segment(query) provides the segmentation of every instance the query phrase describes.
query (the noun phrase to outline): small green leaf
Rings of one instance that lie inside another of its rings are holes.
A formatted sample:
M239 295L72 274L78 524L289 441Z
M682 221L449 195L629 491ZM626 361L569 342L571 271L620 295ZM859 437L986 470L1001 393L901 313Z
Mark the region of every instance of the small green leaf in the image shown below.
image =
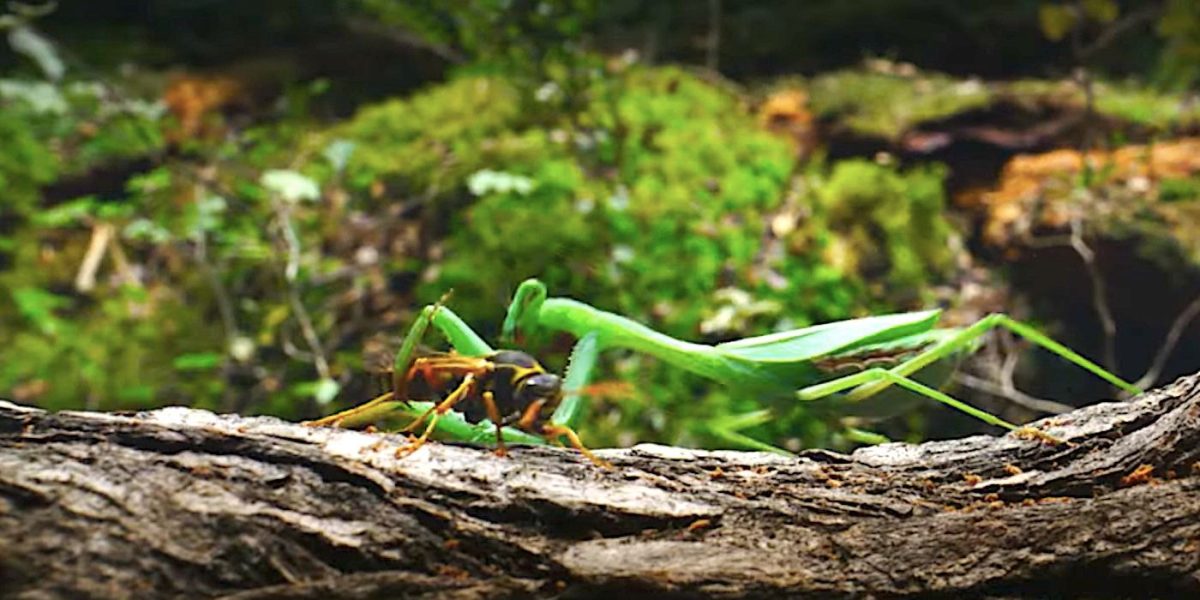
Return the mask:
M298 172L291 170L267 170L260 178L261 185L273 193L277 194L285 200L293 202L304 200L317 200L320 196L320 190L318 184L310 178Z
M334 167L335 171L340 172L344 170L354 152L356 146L353 142L343 139L338 139L329 144L322 152L323 157Z
M197 238L207 232L217 230L223 222L222 217L227 207L227 201L220 196L209 195L191 204L186 225L188 237Z
M1096 21L1103 23L1109 23L1115 20L1119 13L1119 7L1114 0L1083 0L1082 4L1083 12Z
M171 184L172 178L172 174L170 170L164 167L161 167L142 174L136 175L130 178L126 185L126 189L131 192L141 194L150 194L157 191L167 189Z
M122 231L122 235L128 239L135 240L145 240L157 244L165 243L171 239L171 233L166 229L160 225L148 219L140 218L129 223Z
M1039 21L1042 31L1046 38L1052 41L1061 41L1075 27L1076 17L1075 13L1066 6L1055 4L1044 4L1039 7Z
M31 219L35 224L51 228L63 227L80 223L93 216L96 208L96 200L90 196L85 196L44 211L35 214Z
M334 380L326 377L318 382L313 392L314 399L320 404L327 404L334 399L340 390L340 385Z
M471 175L467 182L468 188L474 196L483 196L490 193L510 193L514 192L520 195L528 195L534 187L534 182L527 177L488 169L483 169Z
M320 404L327 404L335 397L340 390L340 386L335 380L327 378L313 381L301 382L291 386L290 390L293 395L299 397L311 397Z
M224 357L222 353L208 352L182 354L174 358L173 364L174 368L181 371L186 371L207 370L212 369L220 365Z
M55 310L70 305L70 300L35 287L26 287L13 290L12 296L20 314L31 321L44 334L54 336L63 330L67 325L65 321L59 318L54 314Z
M0 81L0 97L24 103L37 113L62 115L68 112L69 105L66 99L59 90L57 86L41 81L30 81L6 79Z
M37 63L46 78L55 81L59 80L65 72L65 67L53 45L49 40L27 25L23 25L11 30L8 36L9 44L14 50L27 56Z

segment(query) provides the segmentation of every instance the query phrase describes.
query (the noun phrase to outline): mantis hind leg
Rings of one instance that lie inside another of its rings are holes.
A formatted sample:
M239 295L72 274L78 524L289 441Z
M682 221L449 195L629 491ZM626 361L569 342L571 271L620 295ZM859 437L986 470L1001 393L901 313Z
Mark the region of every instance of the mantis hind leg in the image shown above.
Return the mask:
M806 400L813 400L828 396L850 388L862 389L869 385L878 385L879 390L888 385L898 385L916 393L950 406L990 424L1012 430L1018 429L1018 427L1002 419L954 398L938 390L925 385L904 375L897 374L894 369L872 368L840 378L802 389L797 393L800 398Z
M932 363L947 357L971 345L990 330L998 327L1005 328L1101 378L1126 392L1133 394L1142 393L1139 388L1119 378L1107 370L1033 328L1002 314L992 314L912 358L888 370L891 374L904 378ZM806 400L822 397L858 386L846 396L849 401L856 401L874 395L891 385L898 384L898 380L878 376L862 385L845 383L848 378L842 378L805 388L798 393L799 397Z

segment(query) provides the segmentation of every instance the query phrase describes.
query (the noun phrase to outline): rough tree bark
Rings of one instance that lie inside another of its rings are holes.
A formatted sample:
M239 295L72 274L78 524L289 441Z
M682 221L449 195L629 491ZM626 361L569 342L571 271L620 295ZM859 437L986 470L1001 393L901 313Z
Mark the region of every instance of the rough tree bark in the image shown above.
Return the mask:
M497 597L783 596L808 597L1200 597L1200 374L1126 402L1092 406L1036 424L1068 443L1054 446L1032 436L978 437L917 445L889 444L844 455L815 450L793 458L755 453L710 452L651 446L603 452L618 468L603 472L569 451L550 448L516 449L509 458L496 458L484 449L434 443L402 461L392 457L399 437L303 427L269 418L246 418L175 408L138 414L50 413L0 402L0 596L18 598L141 598L174 597L284 598Z

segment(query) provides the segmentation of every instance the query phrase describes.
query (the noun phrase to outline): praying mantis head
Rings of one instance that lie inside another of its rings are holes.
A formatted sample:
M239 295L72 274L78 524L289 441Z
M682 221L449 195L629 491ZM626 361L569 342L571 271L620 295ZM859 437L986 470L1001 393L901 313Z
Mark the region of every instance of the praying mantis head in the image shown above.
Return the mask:
M548 295L546 285L536 279L527 279L521 283L515 292L502 327L501 337L505 343L515 343L518 337L524 337L535 331L538 325L538 317L542 306Z

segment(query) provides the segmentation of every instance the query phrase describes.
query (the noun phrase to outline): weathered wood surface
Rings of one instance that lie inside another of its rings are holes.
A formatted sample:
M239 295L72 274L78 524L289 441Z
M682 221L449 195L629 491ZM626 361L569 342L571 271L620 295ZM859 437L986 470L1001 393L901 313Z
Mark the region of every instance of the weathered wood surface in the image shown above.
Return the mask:
M392 457L399 437L304 427L269 418L246 418L175 408L133 415L49 413L0 402L0 596L7 598L281 598L698 597L1200 597L1200 375L1122 403L1100 404L1038 423L1069 443L1057 446L1015 435L866 448L848 456L818 451L791 458L756 453L708 452L651 446L601 452L618 467L602 472L571 452L549 448L516 449L509 458L495 458L485 449L433 444L400 461Z

